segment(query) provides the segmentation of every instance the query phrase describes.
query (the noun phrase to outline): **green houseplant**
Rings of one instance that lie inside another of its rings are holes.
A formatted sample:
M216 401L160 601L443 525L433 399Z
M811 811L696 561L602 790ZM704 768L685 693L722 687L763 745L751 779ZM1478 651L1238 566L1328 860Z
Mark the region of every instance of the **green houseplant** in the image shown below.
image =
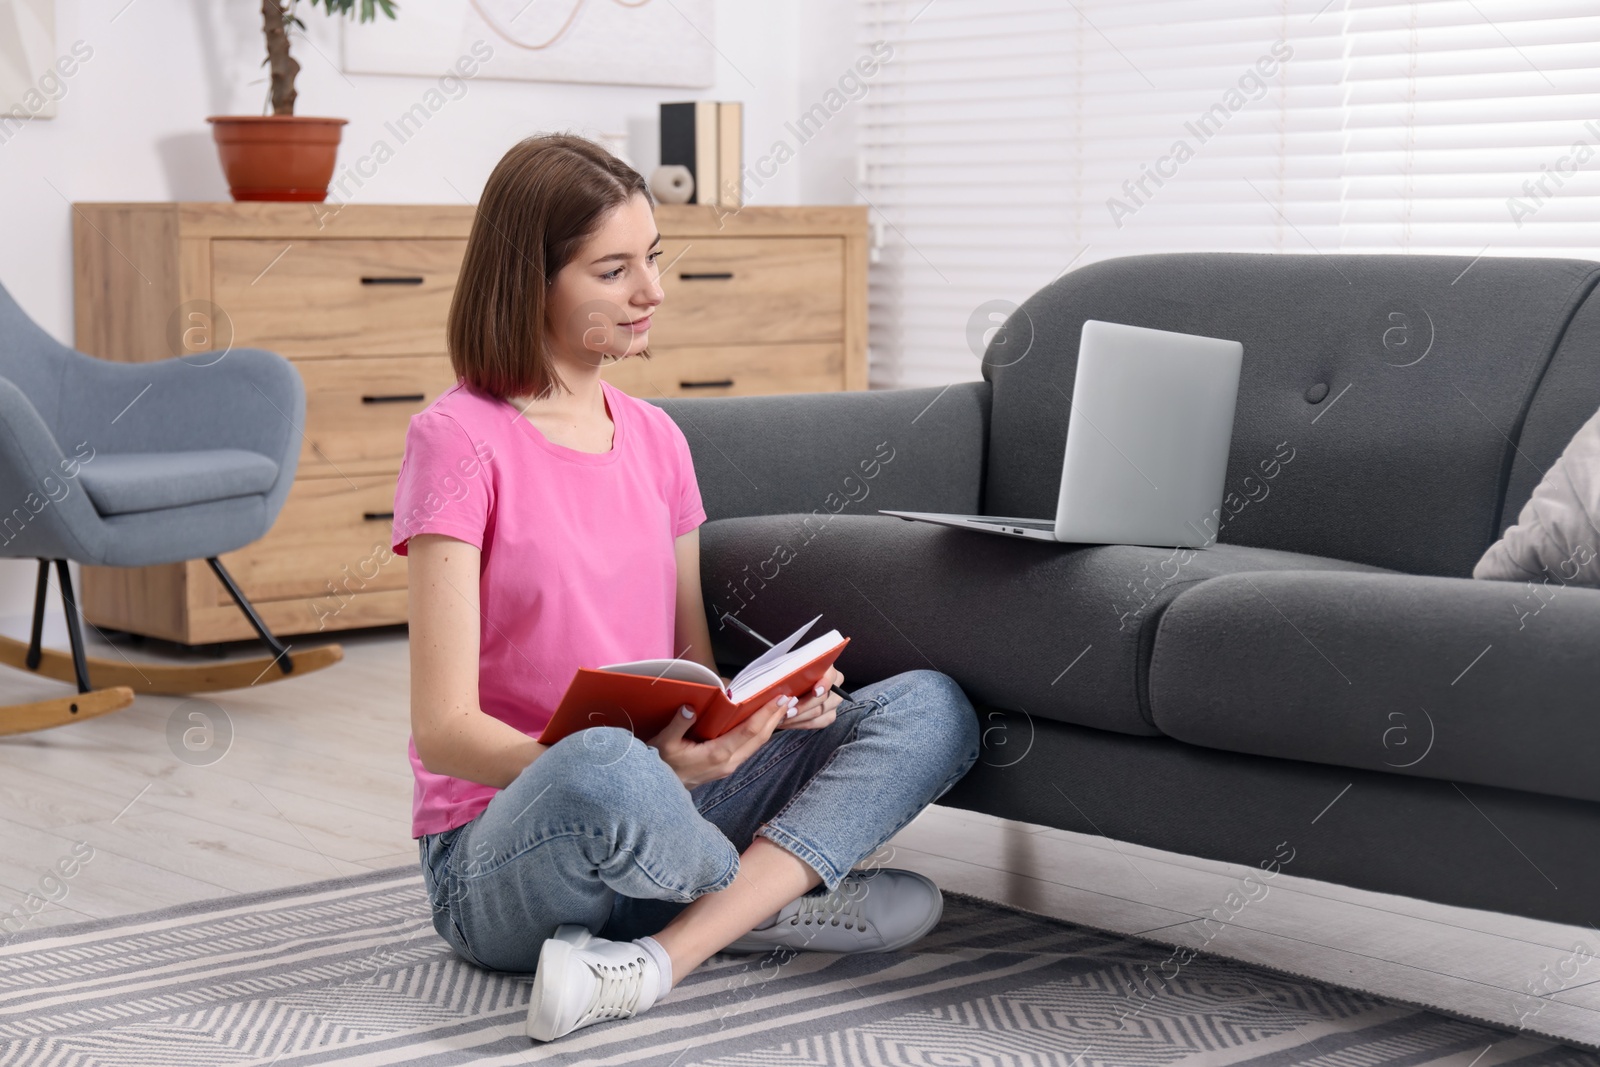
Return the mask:
M261 8L270 80L270 116L210 116L222 166L234 200L323 201L333 172L344 119L294 115L296 92L294 82L301 67L290 53L289 28L305 28L297 13L300 0L262 0ZM308 0L312 7L320 6L331 16L357 16L361 22L374 21L379 11L391 19L397 14L395 0Z

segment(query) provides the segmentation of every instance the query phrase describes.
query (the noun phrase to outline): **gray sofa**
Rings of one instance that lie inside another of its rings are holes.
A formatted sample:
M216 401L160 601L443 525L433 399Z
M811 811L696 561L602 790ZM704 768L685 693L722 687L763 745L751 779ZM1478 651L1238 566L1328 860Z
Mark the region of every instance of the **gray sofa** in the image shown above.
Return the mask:
M943 802L994 814L1257 867L1293 849L1292 873L1376 890L1578 924L1600 920L1600 590L1471 580L1472 565L1515 517L1542 474L1600 402L1600 263L1560 259L1210 254L1138 256L1107 261L1067 274L1030 297L989 346L980 380L941 388L659 401L688 437L709 519L701 532L704 595L713 620L726 610L771 637L816 616L854 639L839 663L848 687L910 669L937 668L960 682L983 719L984 756ZM1050 517L1054 510L1081 323L1089 318L1238 339L1246 349L1218 543L1200 552L1125 546L1049 545L879 516L878 508ZM760 651L746 635L713 626L717 658L731 669Z

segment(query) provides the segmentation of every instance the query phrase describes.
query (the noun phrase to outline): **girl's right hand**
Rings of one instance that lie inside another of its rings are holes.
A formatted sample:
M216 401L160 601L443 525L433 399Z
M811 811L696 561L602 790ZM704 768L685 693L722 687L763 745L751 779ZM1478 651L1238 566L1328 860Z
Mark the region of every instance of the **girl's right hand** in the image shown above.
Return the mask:
M713 740L701 742L684 736L694 721L692 710L684 705L667 725L648 742L689 789L728 776L769 739L773 731L797 703L797 698L778 696L734 729Z

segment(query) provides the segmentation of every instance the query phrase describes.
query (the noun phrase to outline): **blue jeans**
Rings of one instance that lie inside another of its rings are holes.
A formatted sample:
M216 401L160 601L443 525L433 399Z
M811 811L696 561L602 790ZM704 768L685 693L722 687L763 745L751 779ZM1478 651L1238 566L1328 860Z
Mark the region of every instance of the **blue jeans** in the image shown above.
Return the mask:
M758 834L786 849L816 870L829 890L967 772L980 754L976 712L958 685L940 671L912 670L860 688L826 729L778 731L728 777L689 790L653 749L624 730L601 726L570 735L541 755L466 825L419 838L419 853L437 932L467 961L489 970L534 972L541 946L560 924L576 923L615 941L656 933L694 898L728 887L738 871L740 855Z

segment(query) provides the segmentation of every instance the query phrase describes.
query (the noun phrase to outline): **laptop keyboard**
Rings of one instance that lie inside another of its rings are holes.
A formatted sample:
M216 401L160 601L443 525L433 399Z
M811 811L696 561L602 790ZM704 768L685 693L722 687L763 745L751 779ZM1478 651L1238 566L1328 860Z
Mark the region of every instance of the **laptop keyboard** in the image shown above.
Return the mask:
M1029 529L1053 531L1056 523L1031 520L1011 519L994 519L983 517L974 517L974 521L1001 526L1017 527Z

